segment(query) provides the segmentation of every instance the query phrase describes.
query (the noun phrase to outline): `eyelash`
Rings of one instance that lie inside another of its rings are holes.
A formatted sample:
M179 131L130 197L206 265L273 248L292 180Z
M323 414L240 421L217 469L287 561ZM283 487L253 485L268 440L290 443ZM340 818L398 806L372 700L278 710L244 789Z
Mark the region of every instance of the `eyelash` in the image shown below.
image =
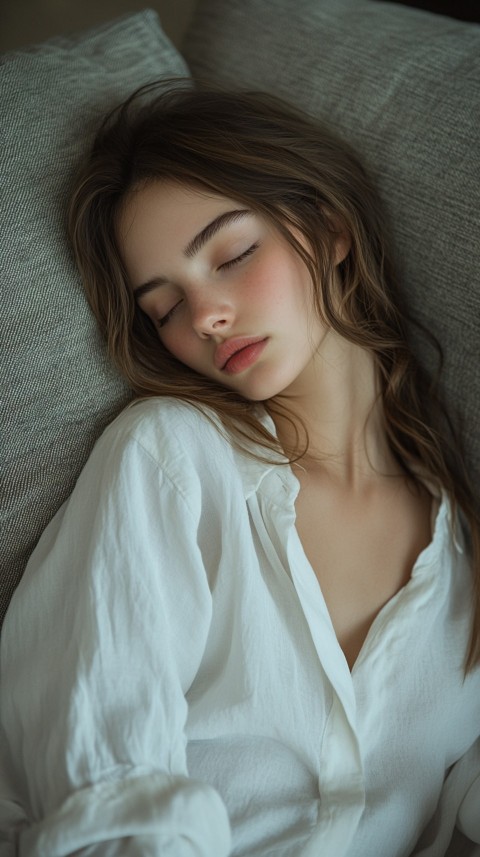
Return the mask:
M182 302L183 301L178 301L172 308L172 309L165 314L162 318L158 319L158 320L157 324L158 328L162 328L169 320L179 306Z
M255 252L259 245L259 241L252 244L246 251L233 259L219 266L219 270L227 270L233 267ZM158 328L165 326L181 303L183 301L178 301L169 312L166 313L157 323Z
M225 270L230 268L234 266L255 252L259 245L259 242L256 242L243 253L239 256L221 265L219 269Z

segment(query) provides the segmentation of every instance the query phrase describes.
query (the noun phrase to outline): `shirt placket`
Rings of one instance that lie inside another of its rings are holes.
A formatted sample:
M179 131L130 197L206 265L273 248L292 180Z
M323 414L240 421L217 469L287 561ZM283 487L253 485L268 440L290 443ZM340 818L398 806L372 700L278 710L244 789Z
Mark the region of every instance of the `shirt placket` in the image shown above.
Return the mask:
M326 684L330 686L332 702L322 736L318 754L318 783L320 796L318 822L309 842L302 852L302 857L316 857L320 854L333 854L337 857L347 854L365 807L365 782L356 721L356 701L351 674L335 633L319 584L302 548L295 526L294 503L298 487L295 479L283 470L275 494L275 504L282 507L282 514L270 515L267 528L275 527L275 543L283 543L287 567L285 571L291 577L321 665ZM264 489L269 489L272 478L264 482Z
M325 681L330 685L333 697L324 732L319 754L318 771L320 798L318 824L302 856L308 857L322 853L334 854L341 857L347 853L365 808L365 781L356 720L356 702L351 674L335 633L320 587L300 544L296 531L293 526L288 538L288 554L292 577L325 677Z

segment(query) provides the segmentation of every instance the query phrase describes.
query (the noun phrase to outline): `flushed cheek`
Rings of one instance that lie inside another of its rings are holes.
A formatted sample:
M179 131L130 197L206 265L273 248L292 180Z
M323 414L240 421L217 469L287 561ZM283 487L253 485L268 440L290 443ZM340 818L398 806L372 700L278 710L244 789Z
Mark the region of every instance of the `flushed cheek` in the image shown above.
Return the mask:
M253 277L249 285L249 292L251 288L251 300L262 306L275 310L275 308L284 308L297 313L302 313L306 311L311 291L310 278L307 270L300 258L295 257L289 252L284 252L281 247L268 258L264 268L257 271L257 278Z
M255 305L260 308L266 305L273 309L280 300L283 304L289 288L285 289L285 284L291 277L290 272L286 272L285 266L277 263L263 266L257 269L253 269L245 278L242 291L245 298L249 305Z

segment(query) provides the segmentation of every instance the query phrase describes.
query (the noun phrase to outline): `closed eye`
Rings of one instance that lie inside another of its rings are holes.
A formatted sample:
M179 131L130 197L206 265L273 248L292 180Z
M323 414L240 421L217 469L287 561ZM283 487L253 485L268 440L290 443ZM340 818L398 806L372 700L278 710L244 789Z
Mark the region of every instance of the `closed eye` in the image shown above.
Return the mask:
M157 322L157 327L160 328L167 324L167 323L173 315L182 302L182 300L180 300L161 318Z
M226 262L219 266L219 270L227 270L235 266L254 253L259 246L259 242L255 242L243 253L233 259ZM157 327L160 329L166 325L182 302L182 300L180 300L161 318L157 322Z
M233 259L226 262L219 266L219 270L225 270L231 268L236 265L255 252L259 245L259 242L257 242L252 245L243 253Z

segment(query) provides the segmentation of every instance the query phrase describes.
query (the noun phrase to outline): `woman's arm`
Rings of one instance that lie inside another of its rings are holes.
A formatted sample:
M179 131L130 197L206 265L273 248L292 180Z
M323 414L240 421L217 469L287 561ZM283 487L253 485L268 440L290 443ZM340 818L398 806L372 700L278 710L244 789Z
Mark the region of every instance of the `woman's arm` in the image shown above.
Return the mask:
M211 596L195 534L199 512L195 489L180 492L137 441L114 438L99 442L72 496L42 537L5 620L2 638L1 719L8 743L7 762L16 791L14 800L23 806L28 822L19 835L20 852L56 857L75 853L91 857L122 854L143 855L220 857L229 853L230 837L227 814L219 795L208 785L188 779L185 728L187 709L185 697L202 658L211 617Z

